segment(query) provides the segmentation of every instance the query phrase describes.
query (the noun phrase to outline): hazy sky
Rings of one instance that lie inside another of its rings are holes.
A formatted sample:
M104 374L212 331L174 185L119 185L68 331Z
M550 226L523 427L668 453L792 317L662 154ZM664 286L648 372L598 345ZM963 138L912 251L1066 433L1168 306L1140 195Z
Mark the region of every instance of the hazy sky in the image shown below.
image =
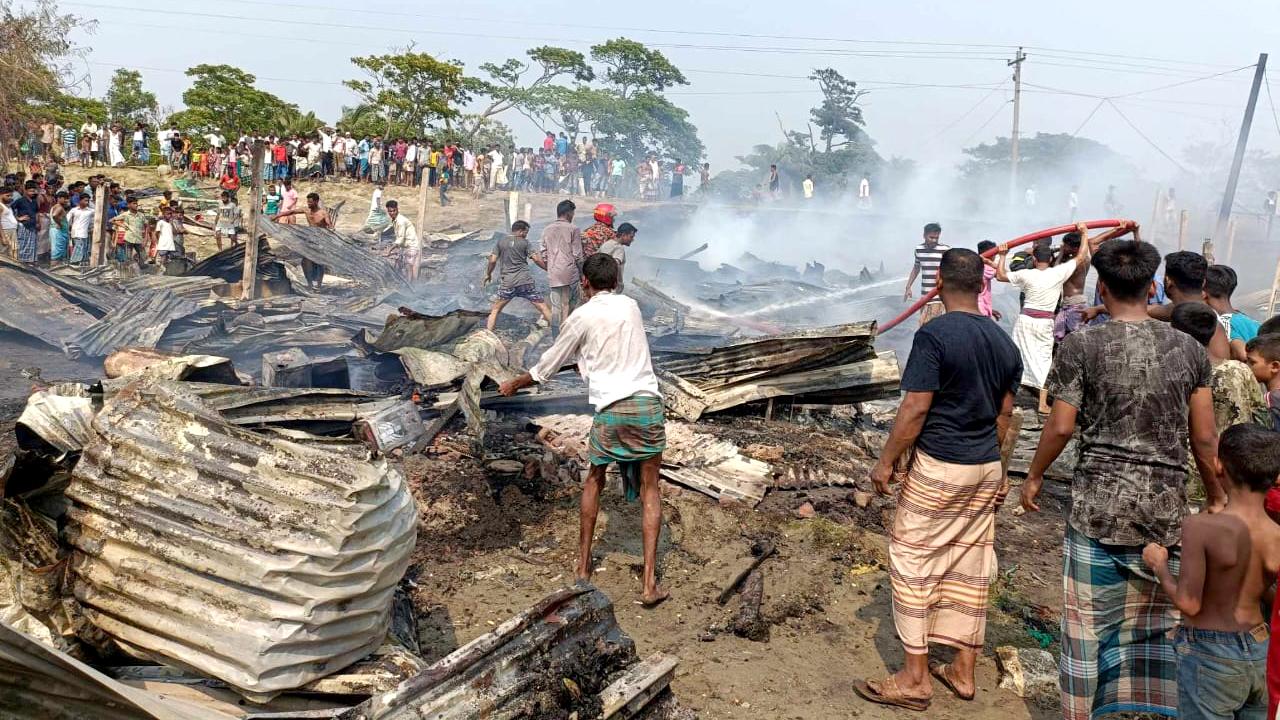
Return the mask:
M962 147L1010 133L1012 95L1008 60L1017 44L1027 46L1021 131L1073 132L1105 142L1133 159L1156 179L1176 169L1159 151L1181 160L1181 149L1191 141L1231 139L1237 131L1253 70L1248 69L1155 92L1144 91L1254 64L1260 51L1280 50L1280 5L1273 0L1235 0L1225 3L1084 1L1071 3L1015 2L1011 0L855 3L835 0L799 0L769 4L722 0L571 3L525 0L411 3L371 0L345 5L338 0L188 0L178 3L133 0L63 2L64 9L100 21L96 34L78 39L89 48L94 95L101 95L115 66L137 67L162 104L180 108L186 68L199 63L230 63L257 74L260 86L331 121L355 99L339 81L361 76L348 62L352 55L380 53L411 42L439 57L460 59L472 73L480 63L518 56L534 45L554 44L584 51L592 44L622 34L661 49L688 77L692 85L671 90L670 97L691 112L715 170L730 169L750 146L780 140L779 120L789 129L801 129L820 94L805 76L815 67L832 66L873 92L864 98L867 128L882 155L953 161ZM1280 151L1280 125L1264 91L1249 147ZM524 143L537 140L533 127L514 113L503 116ZM1272 92L1280 96L1280 57L1273 57ZM1112 101L1137 129L1100 97L1140 93ZM922 87L918 85L968 85L981 87Z

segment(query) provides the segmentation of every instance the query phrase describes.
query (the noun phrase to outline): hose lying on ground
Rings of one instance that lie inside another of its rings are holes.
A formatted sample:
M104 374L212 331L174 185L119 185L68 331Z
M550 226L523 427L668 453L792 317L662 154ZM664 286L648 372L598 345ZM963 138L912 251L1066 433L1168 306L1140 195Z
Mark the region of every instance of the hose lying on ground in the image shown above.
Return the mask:
M1068 224L1038 231L1021 236L1006 243L1010 249L1045 238L1077 231L1077 224ZM886 323L879 326L878 333L882 334L892 329L917 312L937 296L939 290L935 288L924 295L901 314ZM1136 227L1135 221L1119 219L1085 221L1086 227L1091 230L1105 228L1123 228L1126 224ZM981 255L989 258L995 256L999 247L989 250Z

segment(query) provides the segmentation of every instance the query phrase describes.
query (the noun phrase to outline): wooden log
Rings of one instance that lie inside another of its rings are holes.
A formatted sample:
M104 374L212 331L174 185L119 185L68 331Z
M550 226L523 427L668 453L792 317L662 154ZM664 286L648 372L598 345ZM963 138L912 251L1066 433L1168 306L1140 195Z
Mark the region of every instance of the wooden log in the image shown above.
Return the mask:
M730 624L730 629L738 636L754 641L763 642L769 640L769 625L763 618L761 609L764 591L764 579L762 571L757 569L750 573L743 585L740 597L740 605Z
M249 301L256 298L259 245L258 241L263 192L263 155L264 145L263 140L257 139L253 143L251 161L251 184L249 214L249 236L246 240L242 277L241 300Z
M776 544L770 543L765 546L757 557L748 566L738 573L726 587L722 591L717 599L718 604L723 606L737 589L749 575L753 572L767 559L771 556L776 553Z
M1185 249L1185 241L1189 224L1190 212L1184 209L1180 213L1178 235L1178 247L1180 251Z
M627 720L643 710L654 698L668 688L678 664L677 658L661 653L655 653L643 661L630 668L620 677L608 686L600 695L602 709L601 720L619 719Z
M1280 261L1278 261L1274 275L1265 315L1268 317L1277 313L1277 301L1280 300Z

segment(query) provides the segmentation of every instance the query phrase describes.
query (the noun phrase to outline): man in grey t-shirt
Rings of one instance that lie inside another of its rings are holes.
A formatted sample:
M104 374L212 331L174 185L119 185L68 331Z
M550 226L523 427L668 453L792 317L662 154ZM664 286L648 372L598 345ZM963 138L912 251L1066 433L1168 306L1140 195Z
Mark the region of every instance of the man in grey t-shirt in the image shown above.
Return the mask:
M493 332L498 317L504 307L516 297L524 298L535 306L547 322L551 323L551 310L535 286L528 264L531 260L545 271L547 265L538 254L530 254L527 237L531 226L526 221L518 220L511 226L511 234L500 239L488 259L488 265L482 284L489 285L495 267L500 268L500 283L498 292L487 321L487 328Z

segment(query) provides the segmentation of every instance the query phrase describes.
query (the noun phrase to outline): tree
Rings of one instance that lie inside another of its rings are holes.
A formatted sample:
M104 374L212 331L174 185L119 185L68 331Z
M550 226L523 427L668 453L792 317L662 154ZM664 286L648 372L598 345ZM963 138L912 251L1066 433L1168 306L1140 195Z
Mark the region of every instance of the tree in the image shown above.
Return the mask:
M216 65L200 64L187 70L186 74L194 79L191 87L182 94L186 109L171 116L170 122L183 130L202 133L217 129L228 135L245 134L266 134L276 130L276 119L288 109L297 110L295 106L270 93L254 87L255 76L238 68L223 64Z
M647 49L642 43L625 38L618 38L591 47L591 55L594 60L606 67L604 78L623 99L627 99L634 93L644 91L658 92L675 85L688 85L687 79L660 51Z
M817 69L808 77L817 82L823 95L823 103L811 111L812 122L819 127L819 137L824 143L823 153L829 154L864 140L866 136L862 129L865 124L861 107L856 103L866 92L857 90L857 83L845 78L834 68Z
M478 112L463 120L460 129L462 141L470 142L482 125L498 114L514 109L535 123L541 129L545 129L546 97L544 91L553 86L554 81L564 78L586 83L594 79L594 73L583 53L552 46L540 46L527 51L528 61L512 58L501 64L485 63L479 67L490 79L467 78L466 82L470 93L490 97L490 103Z
M53 119L64 126L77 127L87 118L91 118L96 124L102 125L108 120L109 114L107 106L103 101L93 98L80 97L75 95L63 94L50 103Z
M399 124L411 129L414 136L428 136L436 121L443 121L447 129L451 120L459 115L459 108L470 98L461 63L441 61L426 53L413 52L411 47L402 53L377 56L352 57L351 62L370 76L368 80L346 80L344 85L356 92L367 106L380 114L384 127L382 132L389 135L393 126Z
M1041 204L1056 203L1050 198L1065 198L1072 185L1086 185L1100 206L1103 181L1096 178L1107 178L1106 183L1117 185L1123 193L1145 183L1140 174L1125 158L1104 144L1087 138L1061 133L1038 133L1033 137L1021 137L1019 145L1019 193L1029 187L1036 187ZM1009 197L1010 155L1011 144L1009 137L1000 137L991 143L984 143L962 150L967 159L959 167L958 194L965 197L968 209L978 211L989 206L1003 206Z
M158 104L154 94L143 89L141 73L136 70L118 68L113 75L105 99L108 110L112 119L124 123L148 122L154 124L158 110Z
M18 7L10 0L0 0L0 128L0 160L4 159L15 143L26 135L29 124L40 120L53 118L59 109L59 102L74 90L85 85L85 78L77 72L75 62L84 52L69 40L74 30L94 30L96 23L60 11L55 0L35 0L25 3L25 8Z
M289 106L279 111L274 120L274 133L284 136L300 136L304 137L313 136L318 129L325 123L317 117L313 110L303 113L293 106Z

